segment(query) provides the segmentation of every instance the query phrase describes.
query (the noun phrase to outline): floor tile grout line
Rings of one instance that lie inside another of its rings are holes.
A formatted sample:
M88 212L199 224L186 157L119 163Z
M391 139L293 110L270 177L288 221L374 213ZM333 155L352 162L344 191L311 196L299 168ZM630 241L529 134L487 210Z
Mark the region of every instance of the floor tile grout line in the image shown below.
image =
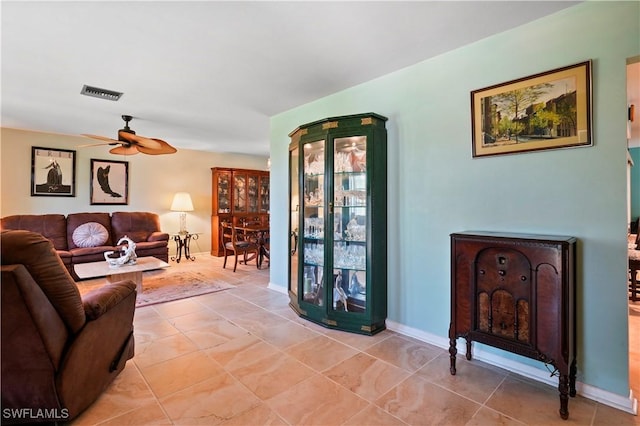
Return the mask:
M170 422L174 424L162 405L159 400L157 396L149 384L146 378L140 369L140 367L134 362L132 362L133 365L142 379L151 395L154 401L160 408L163 413ZM106 418L93 424L97 426L113 420L117 418L131 413L136 410L140 408L140 405L126 411L110 417Z
M156 394L153 390L146 377L143 373L139 365L137 365L134 361L134 364L139 373L147 387L153 396L157 405L158 405L163 413L173 426L175 423Z

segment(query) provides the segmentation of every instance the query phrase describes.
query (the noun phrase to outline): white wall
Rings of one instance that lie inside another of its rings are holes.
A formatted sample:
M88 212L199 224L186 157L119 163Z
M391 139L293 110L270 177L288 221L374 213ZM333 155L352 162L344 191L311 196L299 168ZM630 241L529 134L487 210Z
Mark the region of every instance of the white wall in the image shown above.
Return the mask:
M271 119L272 197L272 248L271 284L287 288L287 214L273 214L287 211L287 134L301 124L327 117L372 111L388 117L388 224L388 309L390 321L446 341L450 317L450 233L465 230L489 230L577 236L578 240L578 379L582 384L619 396L623 406L629 395L626 248L626 59L640 53L640 2L585 2L558 13L275 116ZM593 59L594 147L588 147L473 159L471 153L470 91L583 61ZM508 359L527 360L489 349ZM542 364L531 361L532 367L543 369Z
M225 154L179 149L176 154L155 156L140 154L127 157L109 154L109 146L78 148L82 144L92 143L90 139L77 136L62 135L3 128L0 134L0 216L23 214L132 211L151 211L160 215L162 228L165 232L179 231L179 213L169 210L174 192L185 191L190 192L194 205L194 211L187 213L188 231L203 233L198 240L193 242L191 248L192 252L209 252L211 233L210 227L211 205L211 167L231 167L266 170L267 157L233 154ZM31 174L31 146L76 150L76 197L60 197L30 196ZM129 205L90 205L90 159L129 161ZM170 255L175 254L175 246L170 243Z

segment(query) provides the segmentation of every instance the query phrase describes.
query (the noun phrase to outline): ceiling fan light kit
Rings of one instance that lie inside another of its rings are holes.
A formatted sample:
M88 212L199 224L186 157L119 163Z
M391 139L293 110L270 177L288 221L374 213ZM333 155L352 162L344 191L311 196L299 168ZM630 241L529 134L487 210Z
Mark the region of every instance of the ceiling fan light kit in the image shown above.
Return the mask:
M144 154L153 155L172 154L178 151L175 148L161 139L153 138L149 138L137 135L136 132L129 127L129 122L134 118L129 115L122 115L122 118L125 122L125 126L118 131L118 138L117 140L102 136L97 135L83 134L83 136L104 141L109 145L121 145L109 150L110 153L118 155L134 155L140 152Z

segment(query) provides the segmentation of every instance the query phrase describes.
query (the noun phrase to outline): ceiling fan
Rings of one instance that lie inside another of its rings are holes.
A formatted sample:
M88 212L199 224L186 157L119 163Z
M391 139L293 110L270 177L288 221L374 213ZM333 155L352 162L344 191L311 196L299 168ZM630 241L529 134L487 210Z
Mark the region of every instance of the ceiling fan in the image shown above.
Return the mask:
M122 119L126 122L124 128L118 131L118 140L98 135L84 134L82 136L105 141L107 143L90 145L83 145L84 147L108 144L109 145L120 145L108 151L113 154L128 155L133 155L139 152L146 154L152 155L171 154L177 152L177 149L162 140L154 138L150 138L139 136L129 127L129 122L134 118L129 115L122 115Z

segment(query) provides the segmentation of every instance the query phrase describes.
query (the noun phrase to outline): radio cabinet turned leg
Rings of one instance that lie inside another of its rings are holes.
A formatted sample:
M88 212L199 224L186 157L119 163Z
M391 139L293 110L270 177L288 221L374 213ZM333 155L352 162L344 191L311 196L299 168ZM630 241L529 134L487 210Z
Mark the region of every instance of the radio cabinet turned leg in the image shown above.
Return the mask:
M569 394L572 398L576 396L576 375L577 371L576 360L575 357L572 361L570 369L569 380Z
M450 346L449 350L450 358L450 371L451 375L455 375L456 373L456 357L457 353L456 344L456 340L455 335L451 337L450 338Z
M559 379L559 384L558 388L560 393L560 408L559 412L562 419L567 421L569 414L568 408L569 386L569 379L567 374L560 374Z

